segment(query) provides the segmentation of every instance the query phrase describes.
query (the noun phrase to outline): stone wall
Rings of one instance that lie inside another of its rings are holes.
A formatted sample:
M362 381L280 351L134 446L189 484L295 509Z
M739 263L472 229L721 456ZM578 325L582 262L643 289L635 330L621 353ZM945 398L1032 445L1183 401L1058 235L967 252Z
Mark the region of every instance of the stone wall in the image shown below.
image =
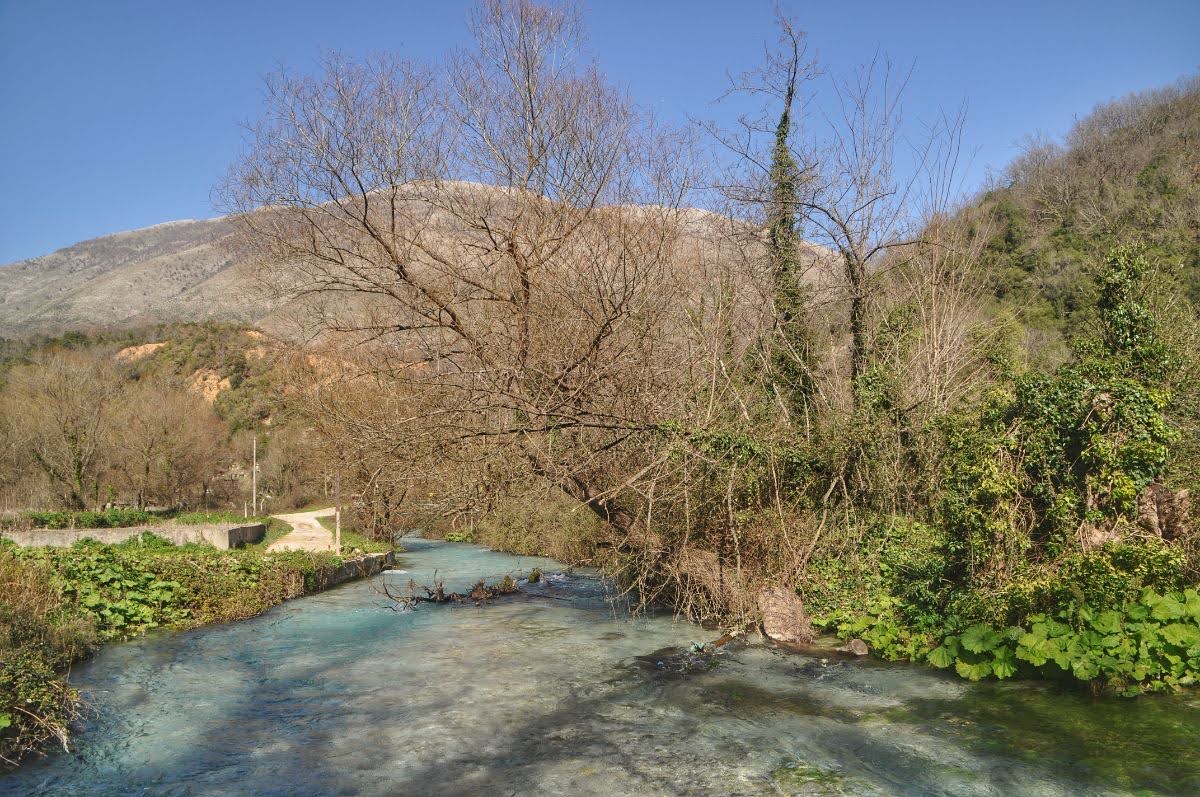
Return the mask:
M219 549L226 550L261 541L265 535L266 526L260 523L234 526L226 525L169 525L95 529L46 529L4 532L3 536L24 547L68 547L83 539L92 539L105 544L117 544L144 534L151 534L168 540L177 545L190 543L211 545Z

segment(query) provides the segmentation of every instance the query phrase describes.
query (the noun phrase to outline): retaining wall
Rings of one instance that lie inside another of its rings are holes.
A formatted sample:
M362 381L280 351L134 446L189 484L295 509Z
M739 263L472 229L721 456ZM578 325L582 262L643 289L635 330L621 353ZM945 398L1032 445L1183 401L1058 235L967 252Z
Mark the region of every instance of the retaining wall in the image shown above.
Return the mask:
M266 525L261 523L235 526L221 525L166 525L147 527L138 527L64 530L48 529L4 532L3 536L24 547L68 547L83 539L92 539L105 544L117 544L144 534L152 534L178 545L190 543L211 545L219 549L226 550L261 541L265 535Z
M395 564L395 555L392 550L385 553L366 554L358 558L344 561L333 574L332 579L328 586L334 586L356 578L370 577Z

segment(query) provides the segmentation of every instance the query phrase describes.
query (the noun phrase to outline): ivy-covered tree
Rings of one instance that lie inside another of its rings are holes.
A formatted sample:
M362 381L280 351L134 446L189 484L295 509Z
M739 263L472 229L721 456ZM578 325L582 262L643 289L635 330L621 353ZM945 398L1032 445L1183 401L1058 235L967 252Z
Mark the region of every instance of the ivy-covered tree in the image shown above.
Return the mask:
M815 357L812 332L809 322L809 291L804 282L804 267L800 259L800 236L796 228L801 174L789 144L792 121L792 111L801 59L799 39L784 19L782 23L785 38L790 44L790 57L783 62L786 74L783 97L783 107L775 133L770 172L771 199L767 222L774 277L774 302L779 335L772 352L773 389L790 414L798 415L803 412L815 389Z

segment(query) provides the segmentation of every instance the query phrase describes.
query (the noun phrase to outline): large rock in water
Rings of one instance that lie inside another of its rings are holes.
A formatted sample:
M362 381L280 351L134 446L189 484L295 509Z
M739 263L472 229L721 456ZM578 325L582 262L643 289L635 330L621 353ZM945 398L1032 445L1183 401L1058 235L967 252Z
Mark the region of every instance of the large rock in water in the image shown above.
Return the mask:
M759 591L757 598L758 607L762 618L762 626L764 635L773 641L806 644L813 640L814 632L809 618L799 597L794 590L783 587L770 587Z

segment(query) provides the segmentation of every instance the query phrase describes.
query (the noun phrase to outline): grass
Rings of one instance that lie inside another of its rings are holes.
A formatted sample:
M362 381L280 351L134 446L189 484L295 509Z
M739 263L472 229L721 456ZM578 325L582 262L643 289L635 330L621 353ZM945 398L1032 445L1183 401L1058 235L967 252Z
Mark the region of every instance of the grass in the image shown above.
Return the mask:
M354 530L343 523L341 534L341 539L343 550L357 549L367 553L383 553L394 549L394 546L386 542L371 539ZM335 517L331 515L318 517L318 521L323 527L332 532L335 530Z
M0 520L0 528L11 529L30 529L35 528L58 529L95 529L145 526L150 527L167 524L184 525L214 525L260 523L268 523L270 518L262 516L246 518L242 513L231 511L151 511L126 508L113 508L102 511L26 511Z
M264 552L272 544L293 530L291 526L283 521L273 517L257 518L256 521L265 523L267 527L263 539L257 543L250 543L244 546L246 550L253 550Z

